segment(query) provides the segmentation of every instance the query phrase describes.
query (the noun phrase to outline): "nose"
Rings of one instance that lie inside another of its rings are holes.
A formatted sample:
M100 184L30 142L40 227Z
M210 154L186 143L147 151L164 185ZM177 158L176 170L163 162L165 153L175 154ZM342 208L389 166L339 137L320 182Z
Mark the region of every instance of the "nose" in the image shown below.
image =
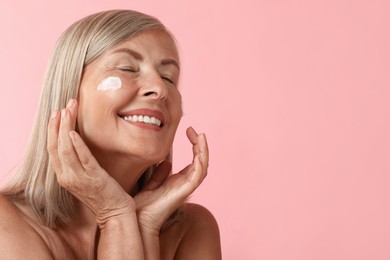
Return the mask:
M153 73L153 75L148 75L141 87L140 89L140 93L142 96L157 100L164 100L167 98L168 92L167 85L158 73Z

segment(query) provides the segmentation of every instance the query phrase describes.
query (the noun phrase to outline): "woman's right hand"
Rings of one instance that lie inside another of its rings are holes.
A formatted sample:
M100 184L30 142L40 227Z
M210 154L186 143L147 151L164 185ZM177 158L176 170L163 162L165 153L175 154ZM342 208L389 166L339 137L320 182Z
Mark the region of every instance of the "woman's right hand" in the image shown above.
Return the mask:
M134 201L122 188L98 163L78 133L74 131L77 117L77 104L76 100L70 100L66 108L62 110L60 114L58 111L53 112L48 127L48 149L50 160L56 174L59 185L69 191L90 209L95 215L99 226L104 225L107 220L114 216L120 216L131 212L135 212L136 207Z

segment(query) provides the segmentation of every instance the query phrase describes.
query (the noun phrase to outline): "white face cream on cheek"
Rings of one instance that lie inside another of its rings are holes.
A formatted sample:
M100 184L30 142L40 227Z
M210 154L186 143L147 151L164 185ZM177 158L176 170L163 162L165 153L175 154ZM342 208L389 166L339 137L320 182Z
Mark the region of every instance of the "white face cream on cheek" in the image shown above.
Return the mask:
M114 91L120 89L122 86L122 82L120 78L119 77L115 77L111 76L104 79L100 82L97 88L98 90L105 91L112 90Z

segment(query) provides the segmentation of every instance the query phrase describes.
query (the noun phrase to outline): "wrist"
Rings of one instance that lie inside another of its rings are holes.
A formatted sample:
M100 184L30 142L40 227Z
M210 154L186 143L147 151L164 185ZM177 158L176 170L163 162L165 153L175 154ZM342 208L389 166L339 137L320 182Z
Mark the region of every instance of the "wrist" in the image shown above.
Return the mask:
M139 228L142 241L144 247L145 259L147 260L151 259L156 260L160 259L160 230L158 229L153 228L139 223Z
M149 236L159 237L160 232L162 224L156 222L152 220L153 219L146 214L138 213L137 214L138 224L141 234Z
M104 229L107 225L114 226L119 226L125 223L137 221L137 217L135 209L136 208L128 204L128 206L115 209L107 210L102 210L96 217L96 221L100 229Z

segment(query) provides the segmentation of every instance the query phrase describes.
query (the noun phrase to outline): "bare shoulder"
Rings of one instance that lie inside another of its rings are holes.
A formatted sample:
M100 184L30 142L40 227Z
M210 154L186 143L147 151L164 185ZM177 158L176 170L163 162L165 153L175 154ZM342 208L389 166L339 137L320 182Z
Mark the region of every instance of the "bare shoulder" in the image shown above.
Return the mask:
M178 238L176 250L174 255L176 259L184 259L188 260L195 259L203 259L208 260L221 259L221 251L219 230L218 225L216 220L209 210L200 205L191 203L186 203L178 210L179 214L177 223L172 224L168 229L166 233L166 239L173 241L175 237Z
M43 240L30 224L25 220L23 212L4 196L0 195L0 259L26 259L26 256L35 256L39 259L53 259L53 258L48 248Z

